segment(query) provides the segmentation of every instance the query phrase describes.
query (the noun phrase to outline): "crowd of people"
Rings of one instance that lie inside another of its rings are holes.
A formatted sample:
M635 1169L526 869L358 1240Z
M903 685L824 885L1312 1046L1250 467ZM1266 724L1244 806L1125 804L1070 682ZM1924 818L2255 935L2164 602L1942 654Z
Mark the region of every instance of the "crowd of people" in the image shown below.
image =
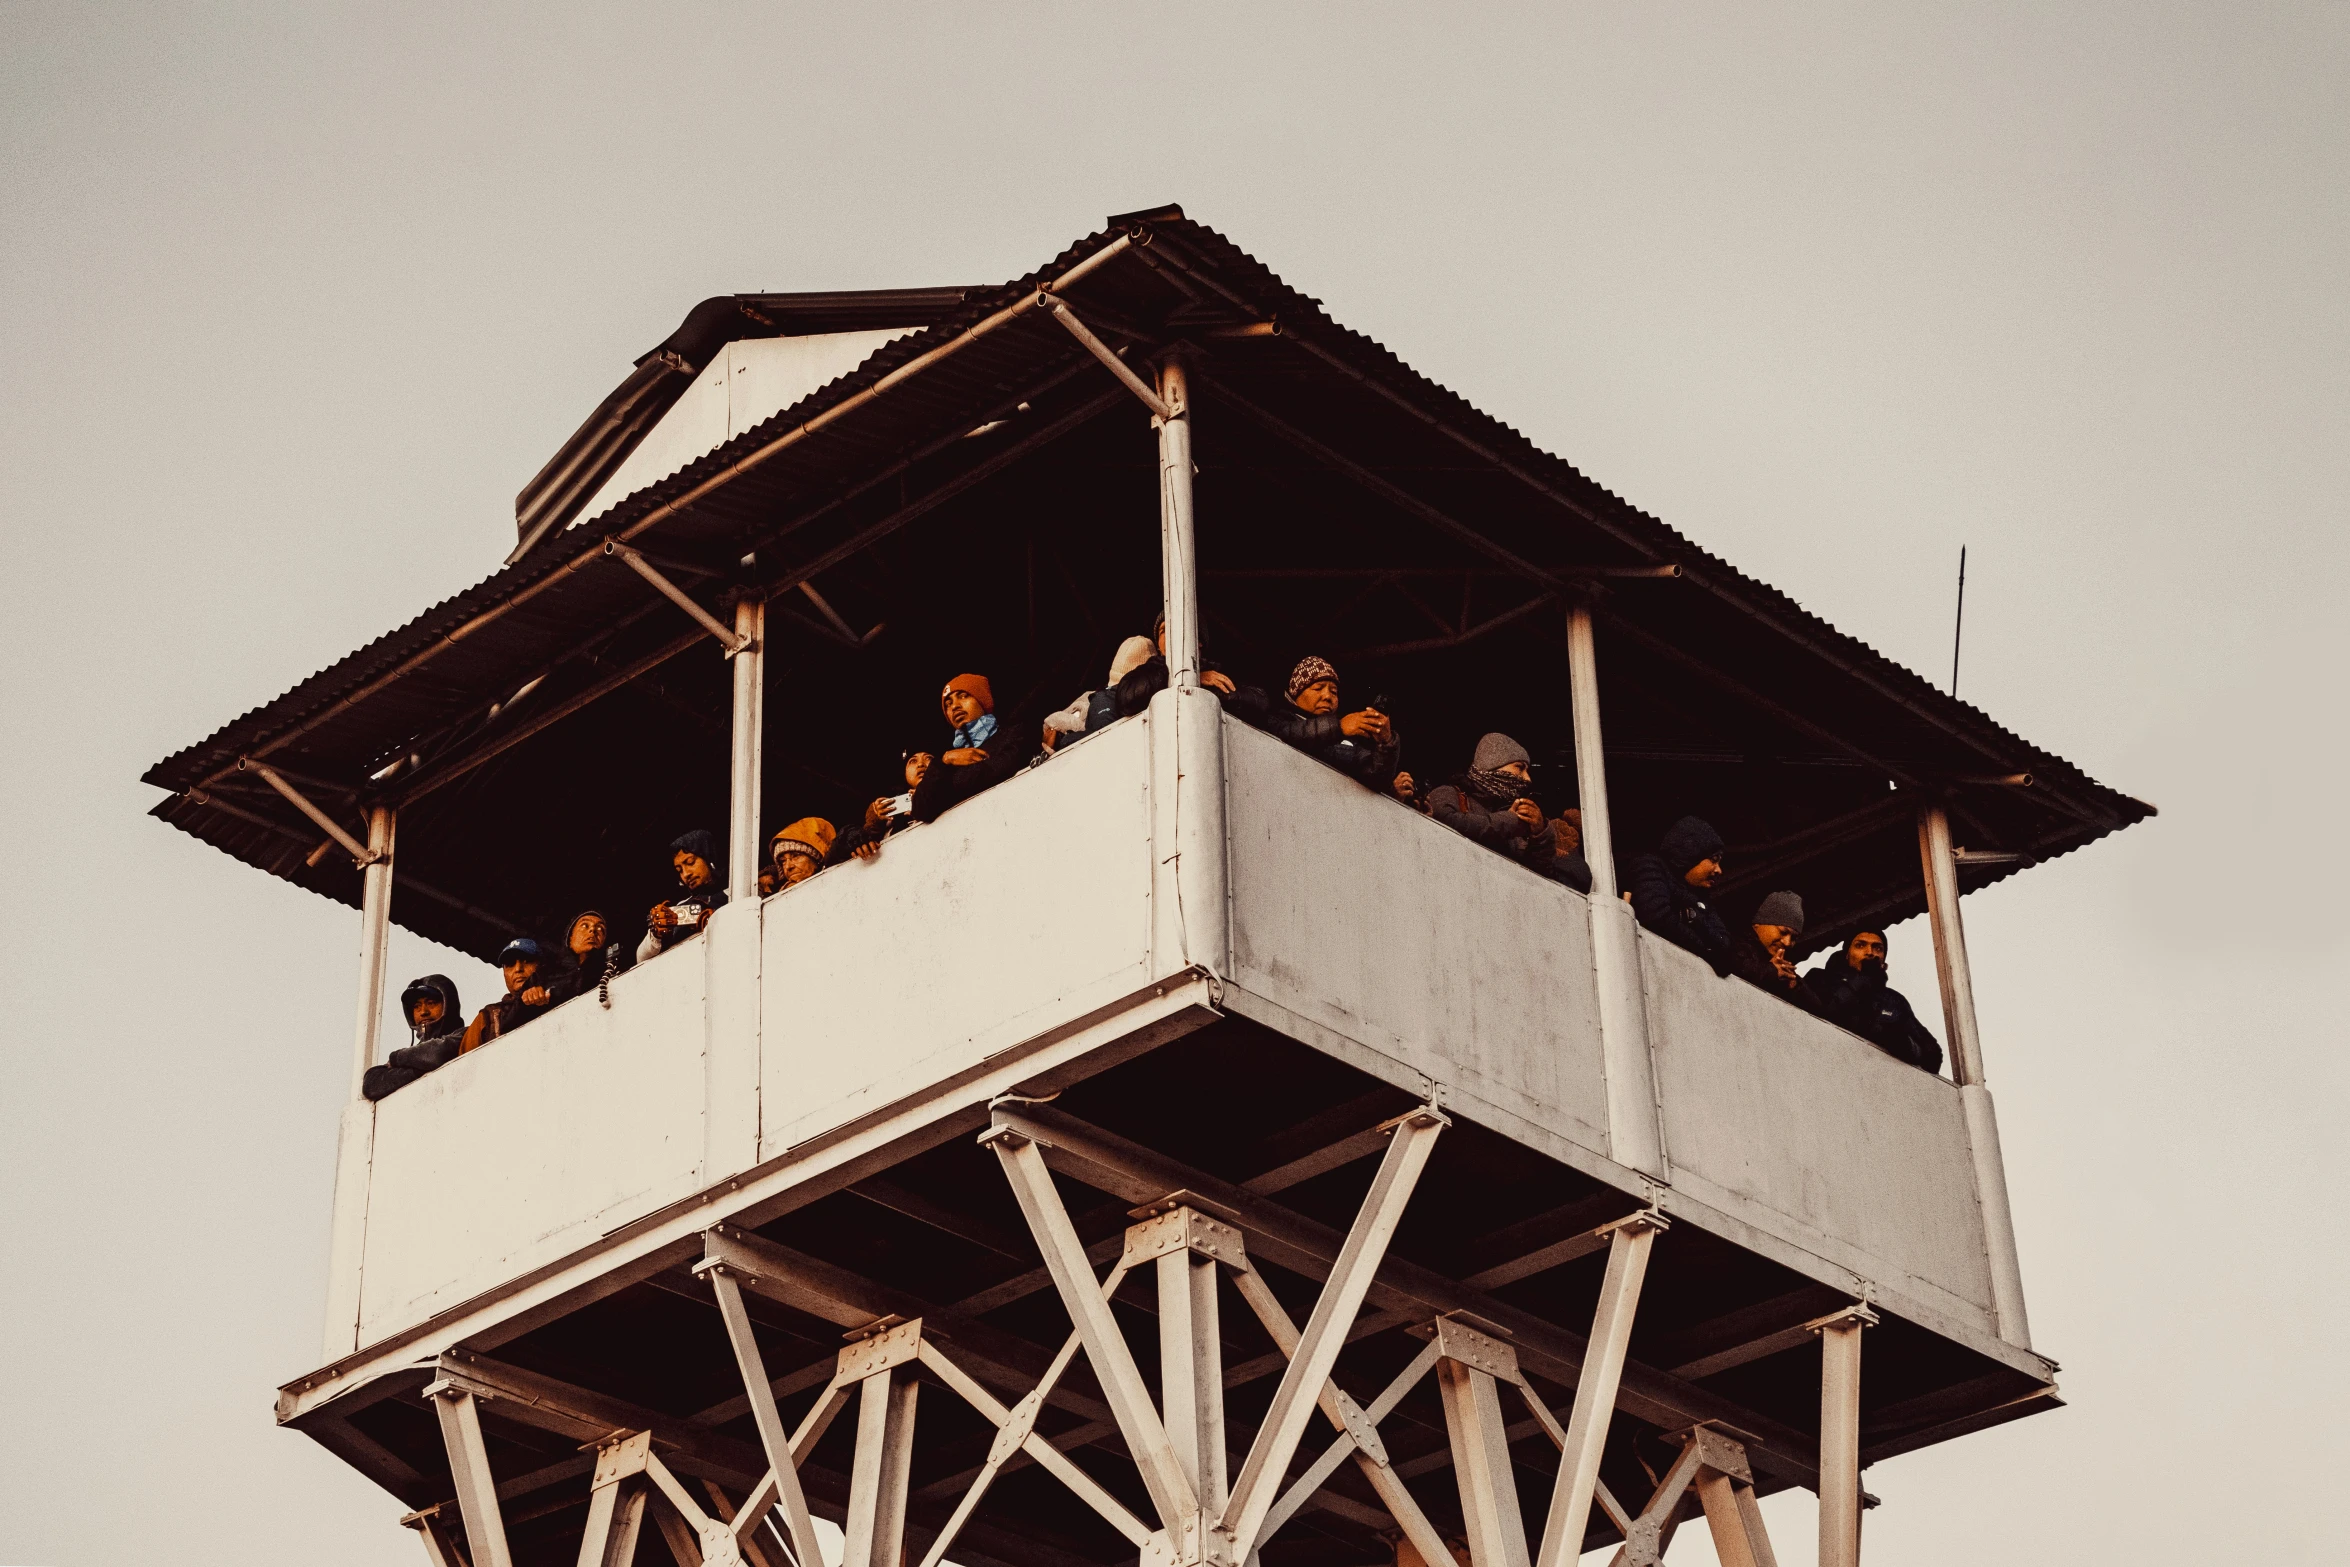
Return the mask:
M1239 684L1211 664L1200 679L1235 716L1533 872L1588 893L1593 879L1581 845L1581 813L1573 807L1548 815L1537 801L1528 749L1505 733L1484 734L1459 773L1425 791L1402 765L1402 736L1379 700L1346 712L1337 669L1320 656L1306 656L1292 668L1278 691ZM1886 979L1884 932L1858 931L1817 969L1799 974L1788 956L1804 925L1802 900L1793 892L1772 892L1735 936L1706 896L1723 878L1724 840L1703 820L1686 816L1628 866L1625 895L1643 926L1708 961L1722 977L1735 976L1859 1035L1909 1065L1938 1072L1941 1048ZM1163 619L1154 637L1130 636L1113 657L1104 683L1044 718L1034 750L1003 728L989 679L969 672L947 681L938 700L947 735L939 748L904 754L901 792L875 798L846 832L820 816L801 817L773 834L757 885L762 896L784 892L833 865L876 859L890 839L1143 709L1168 683ZM696 828L668 845L673 891L648 911L641 940L627 945L599 910L581 911L557 944L517 936L498 955L505 992L466 1023L453 983L441 974L418 978L401 995L413 1041L365 1074L365 1096L375 1100L581 994L607 991L612 975L697 936L727 899L715 836Z

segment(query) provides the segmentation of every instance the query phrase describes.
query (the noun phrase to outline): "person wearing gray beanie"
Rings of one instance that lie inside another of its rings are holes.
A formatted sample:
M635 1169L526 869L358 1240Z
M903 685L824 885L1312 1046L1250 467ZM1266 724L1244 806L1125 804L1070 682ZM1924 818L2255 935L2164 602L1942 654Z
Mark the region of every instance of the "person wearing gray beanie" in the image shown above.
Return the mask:
M1434 820L1535 871L1588 893L1591 873L1578 847L1563 850L1554 825L1532 797L1531 760L1526 748L1510 736L1495 732L1484 735L1473 748L1470 769L1427 794L1427 810Z
M1820 1009L1816 995L1797 973L1791 958L1792 943L1804 930L1804 907L1799 893L1782 890L1769 893L1756 907L1744 934L1733 938L1732 971L1741 978L1803 1010L1817 1014Z

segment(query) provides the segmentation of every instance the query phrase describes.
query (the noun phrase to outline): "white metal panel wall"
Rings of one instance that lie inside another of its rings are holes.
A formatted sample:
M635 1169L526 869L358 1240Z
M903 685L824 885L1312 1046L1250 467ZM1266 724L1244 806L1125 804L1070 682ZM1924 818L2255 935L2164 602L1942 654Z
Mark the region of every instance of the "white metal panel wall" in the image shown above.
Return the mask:
M1641 948L1673 1186L1738 1215L1755 1205L1795 1226L1754 1215L1763 1228L1812 1244L1826 1256L1990 1326L1990 1279L1960 1097L1955 1085L1895 1061L1868 1043L1733 978L1721 978L1693 955L1644 933Z
M377 1104L360 1299L360 1341L366 1344L546 1262L698 1188L703 1154L705 965L699 943L690 943L615 978L609 1011L590 993L455 1061Z
M1473 1090L1598 1152L1606 1150L1606 1110L1587 907L1582 896L1500 857L1242 723L1229 721L1225 736L1234 976L1242 985L1300 1016L1403 1061L1433 1078Z
M927 823L892 838L876 861L841 865L767 901L763 936L762 1157L770 1157L882 1105L975 1066L989 1055L1141 988L1148 975L1151 877L1147 804L1148 723L1138 718L1117 726Z
M879 348L912 328L889 329L735 341L725 346L579 512L580 521L591 520L635 492L670 475L855 368Z

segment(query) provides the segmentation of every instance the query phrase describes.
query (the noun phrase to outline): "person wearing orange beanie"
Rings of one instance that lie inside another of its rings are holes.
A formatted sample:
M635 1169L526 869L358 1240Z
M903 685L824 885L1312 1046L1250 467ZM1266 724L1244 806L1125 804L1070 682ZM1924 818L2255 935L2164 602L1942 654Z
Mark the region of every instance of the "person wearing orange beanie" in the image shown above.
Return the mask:
M913 792L911 817L924 822L1011 776L1027 761L1027 754L1007 738L998 741L999 722L991 684L985 675L965 672L946 682L940 696L941 712L951 731L947 746L938 753L937 761Z

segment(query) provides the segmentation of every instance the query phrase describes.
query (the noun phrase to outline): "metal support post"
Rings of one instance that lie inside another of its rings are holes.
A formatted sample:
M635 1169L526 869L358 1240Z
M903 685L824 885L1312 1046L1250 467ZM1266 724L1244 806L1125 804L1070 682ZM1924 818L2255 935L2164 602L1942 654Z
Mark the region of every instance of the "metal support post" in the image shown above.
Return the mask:
M1636 923L1629 905L1620 899L1607 789L1593 621L1589 603L1578 599L1568 610L1569 679L1584 854L1593 878L1589 914L1607 1100L1610 1156L1618 1163L1659 1180L1666 1179Z
M1581 1553L1603 1450L1628 1349L1629 1337L1649 1257L1664 1222L1658 1214L1642 1213L1627 1217L1611 1235L1609 1257L1578 1382L1536 1567L1572 1567Z
M1162 579L1166 634L1165 655L1171 688L1196 687L1201 669L1193 492L1194 462L1188 379L1179 355L1170 354L1159 369L1159 398L1169 411L1153 418L1159 440L1162 518Z
M1528 1551L1495 1376L1448 1356L1438 1361L1437 1370L1472 1567L1529 1567Z
M1203 1510L1211 1515L1220 1514L1227 1492L1223 1382L1216 1260L1186 1248L1159 1256L1155 1263L1158 1301L1163 1418L1176 1458Z
M651 1441L650 1432L640 1432L605 1444L598 1449L591 1484L589 1512L577 1561L579 1567L631 1567L644 1514L647 1493L643 1477Z
M904 1527L916 1409L919 1386L906 1367L895 1367L863 1380L841 1567L902 1567Z
M802 1565L822 1563L822 1555L799 1477L793 1443L786 1431L737 1281L721 1266L707 1270L732 1345L776 1493L775 1509L780 1511L787 1538ZM755 1531L766 1509L747 1510L749 1531Z
M997 1153L1080 1340L1164 1529L1178 1542L1189 1536L1198 1514L1198 1502L1123 1334L1096 1282L1081 1243L1036 1144L1000 1126L982 1134L982 1140Z
M396 816L392 806L379 804L367 807L367 860L363 872L355 1056L351 1099L361 1099L364 1075L374 1063L379 1044L388 959L388 932Z
M735 634L742 646L732 661L732 706L727 891L730 902L755 900L763 846L760 840L764 701L764 601L745 598L735 605Z
M1919 812L1919 843L1954 1079L1959 1086L1985 1235L1998 1332L2006 1341L2028 1350L2030 1339L2016 1242L1994 1105L1984 1075L1981 1045L1961 912L1956 862L1946 809L1930 804Z
M1859 1567L1861 1526L1860 1439L1861 1335L1877 1318L1863 1305L1822 1322L1820 1329L1822 1356L1819 1467L1819 1567Z
M1448 1119L1429 1104L1399 1119L1370 1189L1332 1267L1257 1432L1220 1518L1236 1560L1247 1561L1336 1360L1413 1190Z
M425 1391L432 1398L443 1436L457 1500L465 1525L472 1567L513 1567L503 1524L495 1479L490 1467L474 1395L464 1388L442 1380Z
M401 1520L402 1525L416 1531L427 1554L428 1567L468 1567L458 1536L462 1526L444 1515L446 1503L404 1516Z

